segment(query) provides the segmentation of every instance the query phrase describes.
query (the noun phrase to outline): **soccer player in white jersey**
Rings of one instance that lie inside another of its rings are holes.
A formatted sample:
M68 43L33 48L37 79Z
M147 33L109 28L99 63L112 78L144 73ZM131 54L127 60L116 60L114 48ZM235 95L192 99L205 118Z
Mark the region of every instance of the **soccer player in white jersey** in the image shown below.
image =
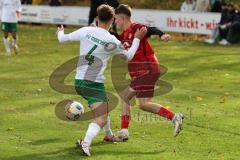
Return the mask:
M0 10L2 11L1 15L1 19L2 23L1 28L4 33L4 40L3 38L5 48L6 50L6 54L8 57L11 53L10 48L8 36L10 32L13 38L11 46L14 50L15 54L18 54L19 50L18 46L17 45L17 26L18 18L20 17L21 9L21 1L19 0L0 0Z
M94 120L90 123L84 139L77 141L77 145L82 151L84 155L90 156L89 148L94 138L99 132L102 127L106 134L112 134L110 128L108 112L108 102L104 85L104 71L107 65L108 60L112 54L119 55L126 58L128 60L132 59L139 46L140 39L144 37L147 31L145 27L140 29L136 32L132 47L128 51L123 49L120 41L116 37L112 35L108 32L114 19L114 9L108 5L101 5L97 10L97 17L98 27L84 27L76 31L69 34L64 34L64 29L62 27L58 29L58 40L62 43L68 41L81 41L80 50L80 56L75 79L75 86L77 93L87 100L90 107L93 113Z

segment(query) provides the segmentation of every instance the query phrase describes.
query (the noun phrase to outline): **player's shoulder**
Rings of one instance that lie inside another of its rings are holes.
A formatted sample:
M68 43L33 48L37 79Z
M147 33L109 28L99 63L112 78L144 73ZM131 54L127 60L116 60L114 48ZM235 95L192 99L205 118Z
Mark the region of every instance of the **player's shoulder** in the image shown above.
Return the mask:
M90 32L95 33L97 32L98 33L102 33L109 34L107 33L109 32L104 29L99 27L91 26L84 26L86 27L82 27L81 29L87 32L92 33Z
M109 33L110 41L111 42L113 42L117 44L121 43L115 36Z
M93 29L97 27L90 26L87 26L79 28L82 30L95 30Z
M95 33L96 31L96 27L88 26L84 26L86 27L82 27L77 30L79 34L80 33L82 34Z
M145 25L140 23L134 22L133 24L132 22L131 28L134 30L144 27L145 27Z

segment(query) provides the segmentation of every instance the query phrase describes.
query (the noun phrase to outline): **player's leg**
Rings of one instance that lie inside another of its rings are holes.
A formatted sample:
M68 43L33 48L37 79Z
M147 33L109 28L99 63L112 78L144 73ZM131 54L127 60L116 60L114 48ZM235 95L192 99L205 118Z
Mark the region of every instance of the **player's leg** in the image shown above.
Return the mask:
M151 113L156 114L165 118L168 120L172 121L174 125L174 136L177 136L180 132L182 130L183 118L184 118L182 114L178 114L173 112L165 107L159 104L155 103L154 103L150 100L153 98L138 98L139 104L140 109L144 111L146 111Z
M136 94L134 90L130 87L127 87L121 94L121 103L122 107L121 120L121 128L124 129L128 129L131 118L131 106L130 102L135 95Z
M114 135L111 129L110 122L110 115L109 117L108 115L106 124L103 128L105 135L103 140L106 142L116 142L121 140L117 140L119 139L115 136Z
M140 78L136 81L132 83L133 88L136 90L136 96L139 102L139 108L143 110L151 113L156 114L165 118L168 120L172 121L174 125L174 136L178 135L182 128L182 121L183 117L182 114L176 114L165 107L159 104L155 103L152 102L152 98L154 97L155 88L155 84L156 84L160 76L160 71L159 64L157 63L146 63L144 66L146 69L149 68L149 74L146 74Z
M131 100L135 95L136 94L134 90L130 87L127 87L121 94L121 103L122 107L121 120L121 129L122 130L118 131L118 138L119 138L123 141L124 141L128 140L129 136L129 132L128 130L131 119L131 107L130 102Z
M17 44L17 23L11 23L11 32L13 40L12 43L12 47L14 50L15 54L18 54L19 52L19 48Z
M92 123L96 124L95 127L96 125L100 127L96 127L99 128L103 128L106 124L108 117L108 104L105 102L101 102L103 103L96 103L91 106L91 110L93 111L94 118L93 122L89 125L90 127ZM92 130L91 132L91 128L90 128L87 133L84 139L84 141L88 143L90 146L92 141L92 140L96 135L99 132L95 132L95 134Z
M112 137L113 135L113 133L111 129L110 120L110 115L109 117L108 115L106 124L103 128L104 132L106 137Z
M3 21L1 27L2 29L4 38L3 36L3 38L4 46L6 51L6 55L9 56L10 56L11 53L9 45L9 41L8 37L9 31L9 24L4 22Z
M9 32L4 32L4 36L3 40L6 52L6 55L9 56L10 56L11 52L9 44L8 33Z
M108 105L108 101L104 85L103 83L98 83L90 81L84 80L75 80L75 84L76 92L88 101L88 103L93 113L93 117L94 119L92 123L90 124L85 136L84 140L78 140L77 143L77 147L81 149L82 150L84 154L89 156L90 154L89 148L95 136L99 133L100 129L104 127L106 132L104 132L108 134L112 133L111 129L110 128L110 120L108 117L108 110L109 112Z
M129 135L128 128L130 123L131 117L130 108L131 110L130 101L135 95L135 91L128 87L122 92L120 96L121 96L122 113L121 114L121 129L117 134L117 136L112 135L112 136L105 136L104 141L113 142L119 142L128 140ZM106 131L105 134L106 135ZM107 127L107 124L106 125Z
M139 107L141 110L156 114L157 114L169 120L173 120L173 118L175 114L175 113L166 108L161 105L156 103L152 103L151 100L153 98L137 98L139 102Z
M101 129L102 128L106 125L107 120L108 116L108 104L105 102L99 102L91 105L91 109L93 113L94 119L89 125L88 129L83 140L78 140L77 142L77 146L82 150L84 155L90 156L90 146L93 140L97 135Z
M9 45L9 41L8 37L10 29L10 24L5 22L2 22L1 27L1 28L3 32L3 37L4 35L3 40L4 46L6 51L6 55L9 56L10 56L11 53Z

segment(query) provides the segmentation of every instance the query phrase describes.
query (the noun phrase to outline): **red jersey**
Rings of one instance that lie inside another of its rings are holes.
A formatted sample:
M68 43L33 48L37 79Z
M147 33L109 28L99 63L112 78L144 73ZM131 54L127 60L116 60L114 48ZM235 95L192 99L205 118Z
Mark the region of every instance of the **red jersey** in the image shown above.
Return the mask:
M148 38L145 36L140 42L140 44L138 49L135 55L131 61L128 63L141 62L149 62L158 63L158 60L155 55L154 51L150 45L148 41ZM125 48L126 49L130 48L132 44L134 38L135 32L139 29L146 26L143 25L138 23L132 23L131 26L120 35L120 39Z

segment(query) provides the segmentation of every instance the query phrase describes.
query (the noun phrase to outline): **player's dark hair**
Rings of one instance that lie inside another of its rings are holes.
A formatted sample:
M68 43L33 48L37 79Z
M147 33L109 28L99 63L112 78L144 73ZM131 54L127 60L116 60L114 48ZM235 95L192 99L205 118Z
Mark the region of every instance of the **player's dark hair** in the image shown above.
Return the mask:
M227 3L226 2L222 2L221 5L222 6L227 6Z
M234 5L233 3L228 3L227 5L228 7L232 7L233 9Z
M115 10L115 14L123 14L129 17L131 17L131 7L130 6L125 4L122 4L118 6Z
M102 5L100 5L97 9L97 13L98 17L101 22L108 22L112 19L113 19L115 15L114 10L114 8L108 5L104 4Z

